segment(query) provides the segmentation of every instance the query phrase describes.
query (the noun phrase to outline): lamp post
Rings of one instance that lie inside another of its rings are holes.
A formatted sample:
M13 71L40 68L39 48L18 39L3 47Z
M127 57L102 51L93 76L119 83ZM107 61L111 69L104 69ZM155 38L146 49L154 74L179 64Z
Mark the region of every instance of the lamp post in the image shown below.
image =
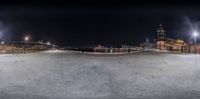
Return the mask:
M196 53L196 39L199 34L197 33L199 32L194 31L193 34L195 47L195 55Z
M25 53L27 53L27 43L29 39L28 35L27 37L26 35L24 39L25 41Z
M48 42L47 41L47 45L50 45L52 43Z
M3 53L5 49L4 50L4 46L5 42L3 41L1 41L1 42Z
M6 42L2 41L1 40L1 44L4 44Z

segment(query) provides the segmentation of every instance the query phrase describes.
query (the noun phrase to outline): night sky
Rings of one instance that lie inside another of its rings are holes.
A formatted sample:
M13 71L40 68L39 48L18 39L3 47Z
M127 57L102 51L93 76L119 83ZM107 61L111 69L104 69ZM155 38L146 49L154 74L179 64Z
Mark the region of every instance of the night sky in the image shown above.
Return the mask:
M188 41L191 40L191 35L192 27L199 27L200 17L200 6L192 4L187 5L187 4L180 5L174 4L175 5L165 4L164 5L148 3L144 4L119 4L121 3L115 4L88 4L52 3L37 2L37 3L28 2L24 3L17 3L1 3L0 10L0 38L7 41L12 40L22 40L24 35L30 35L33 41L42 40L49 41L57 44L63 46L72 46L77 47L94 46L98 44L109 46L120 46L121 44L132 45L137 45L142 42L144 42L146 38L150 38L151 42L155 39L156 31L156 25L161 24L165 25L167 29L167 36L171 38L177 38L184 39Z

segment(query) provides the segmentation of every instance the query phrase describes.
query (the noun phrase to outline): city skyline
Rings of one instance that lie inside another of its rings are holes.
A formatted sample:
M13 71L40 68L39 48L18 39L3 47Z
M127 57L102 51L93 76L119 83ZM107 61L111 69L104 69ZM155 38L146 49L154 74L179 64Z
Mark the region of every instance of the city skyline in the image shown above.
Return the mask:
M156 31L156 25L163 24L166 28L168 38L174 38L183 39L187 41L192 40L191 35L192 31L191 28L191 24L193 25L192 27L199 27L199 17L198 10L200 7L194 5L186 6L183 5L179 6L175 6L167 4L162 6L155 4L150 3L145 5L135 4L131 5L125 4L118 5L113 4L102 6L100 5L96 6L80 4L80 6L76 6L64 3L65 4L55 3L57 4L50 3L37 5L37 4L26 3L18 4L1 4L0 17L0 35L3 40L21 40L24 35L30 35L33 39L35 41L39 40L50 41L62 46L72 46L76 47L89 46L94 46L98 44L109 46L119 46L123 44L132 45L138 45L142 42L144 42L146 38L149 38L151 42L155 39Z

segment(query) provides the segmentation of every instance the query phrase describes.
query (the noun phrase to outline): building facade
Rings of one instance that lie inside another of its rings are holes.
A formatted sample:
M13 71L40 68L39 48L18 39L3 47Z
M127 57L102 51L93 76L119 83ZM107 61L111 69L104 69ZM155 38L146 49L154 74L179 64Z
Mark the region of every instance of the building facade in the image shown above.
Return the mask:
M164 50L167 48L165 47L166 41L166 31L165 27L161 24L157 26L156 35L156 48L160 50Z
M166 28L161 24L157 26L156 37L156 48L160 50L165 50L174 51L178 51L182 52L184 46L188 46L187 45L183 40L179 39L175 39L167 38L166 35Z

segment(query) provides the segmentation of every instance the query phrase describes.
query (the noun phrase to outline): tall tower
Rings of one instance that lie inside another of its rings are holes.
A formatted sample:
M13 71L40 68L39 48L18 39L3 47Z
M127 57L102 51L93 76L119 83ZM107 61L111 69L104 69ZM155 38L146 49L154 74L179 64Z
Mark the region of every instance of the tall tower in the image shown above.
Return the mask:
M157 49L161 50L165 50L166 49L165 45L166 41L166 31L165 27L161 24L157 26L157 30L156 41L156 45Z

